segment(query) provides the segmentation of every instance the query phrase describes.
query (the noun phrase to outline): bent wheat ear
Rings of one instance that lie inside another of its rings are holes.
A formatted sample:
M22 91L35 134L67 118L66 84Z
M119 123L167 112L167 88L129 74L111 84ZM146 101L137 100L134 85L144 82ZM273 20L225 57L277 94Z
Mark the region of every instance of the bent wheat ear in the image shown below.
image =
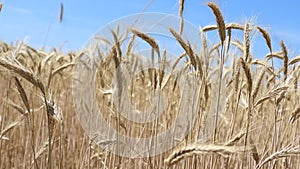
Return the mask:
M183 16L184 4L184 0L180 0L179 6L179 10L180 22L180 27L179 31L180 35L182 35L184 23Z
M148 35L136 29L131 29L131 32L145 41L153 48L158 55L160 55L159 48L159 47L156 41L155 40L155 39Z
M258 162L259 164L260 158L259 153L258 153L256 145L253 144L253 140L251 138L250 141L252 149L252 152L251 153L252 157L254 160L257 166Z
M63 3L60 3L60 8L59 21L61 23L63 19L63 12L64 10Z
M184 4L184 0L180 0L179 5L179 14L181 18L183 16Z
M261 72L258 77L252 93L252 95L253 101L255 99L259 90L260 89L262 80L265 74L265 67Z
M296 147L289 146L288 147L284 147L284 148L272 154L263 160L262 162L258 164L256 168L258 169L262 168L265 164L271 161L276 160L282 158L284 158L288 156L292 156L299 155L300 153L300 146L294 146Z
M240 62L245 73L247 80L248 88L248 92L251 93L252 91L252 79L249 67L246 63L243 58L240 58Z
M292 65L300 61L300 55L297 56L290 61L289 64L290 65Z
M17 86L18 91L27 110L29 113L30 111L30 107L29 103L28 98L24 89L21 84L21 83L17 77L14 77L16 86Z
M113 36L115 44L114 46L115 46L117 52L117 56L120 60L122 57L122 53L120 41L116 32L112 30L111 31L111 32ZM118 27L117 30L119 29Z
M193 50L190 44L185 42L182 38L174 29L170 28L169 29L169 30L179 43L183 49L184 49L186 53L189 57L192 65L193 65L196 70L197 68L197 63L195 55Z
M52 76L53 76L59 73L65 69L66 69L75 65L75 63L71 62L69 63L67 63L59 67L54 70L53 69Z
M216 18L218 30L220 39L222 43L223 44L226 38L226 33L225 29L226 29L224 20L222 15L218 7L213 3L209 2L207 5L211 8Z
M35 160L37 160L41 157L41 156L47 149L48 147L49 149L49 142L47 141L46 140L38 150L36 153L35 159L34 158L31 162L31 165L33 165ZM50 145L53 144L59 140L57 138L56 140L52 140L50 144Z
M137 35L133 35L131 38L127 48L126 56L127 58L130 54L133 47L136 36Z
M227 30L232 29L240 30L244 30L244 25L241 25L237 23L229 23L225 25ZM208 26L204 26L202 29L203 33L204 32L210 31L218 29L218 26L216 25L206 25Z
M289 121L292 125L300 116L300 107L299 107L295 109L292 114L289 120Z
M272 50L271 39L267 31L261 27L258 26L257 29L260 31L264 38L270 51L271 54L272 52Z
M5 100L6 103L10 106L15 109L20 113L23 115L27 115L25 114L30 112L26 112L25 109L24 111L22 107L12 101L8 99L9 100ZM0 121L1 123L1 119Z
M238 142L241 138L245 136L246 132L243 130L240 132L234 137L225 143L226 146L232 146Z
M180 54L177 58L172 66L172 70L176 70L175 69L181 59L187 55L185 51L184 53Z
M18 119L12 123L6 126L0 133L0 140L6 138L4 136L5 134L16 126L20 124L22 122L23 118L20 118Z
M194 155L206 154L213 153L217 153L223 155L239 153L246 152L250 152L253 150L252 149L249 145L248 147L242 146L228 146L224 145L208 144L192 144L194 145L189 145L173 152L165 161L168 165L171 165L181 160L185 157L191 156Z
M249 63L251 61L250 54L250 27L249 23L247 23L245 24L244 33L244 55L245 61Z
M273 71L271 66L267 65L269 64L263 60L256 60L258 59L254 60L251 62L251 64L263 66L264 70L265 69L270 73L275 76L278 76L278 74L277 74Z
M231 29L227 29L228 39L226 45L227 45L226 48L226 53L228 53L230 47L231 39L232 34L231 36L232 33L232 29L230 28Z
M272 58L274 58L283 59L283 55L282 57L283 52L279 51L281 52L276 52L268 53L266 56L267 61Z
M9 70L13 71L14 72L22 77L31 83L35 86L39 88L44 95L45 93L45 88L43 84L38 77L37 77L30 71L25 68L22 67L16 64L12 63L7 60L2 58L1 60L0 58L0 66L2 66Z
M288 54L287 49L284 43L284 41L282 41L280 42L283 54L284 65L283 66L284 80L288 79L287 78L288 68Z
M230 24L226 24L226 29L233 29L240 30L244 30L244 26L237 23L228 23Z
M112 57L115 64L115 68L118 68L120 64L121 61L119 59L117 55L118 55L117 48L116 46L113 46L111 50L111 53L110 53Z
M242 42L238 41L240 40L234 40L236 41L232 41L231 44L232 44L238 48L241 52L244 52L244 50Z

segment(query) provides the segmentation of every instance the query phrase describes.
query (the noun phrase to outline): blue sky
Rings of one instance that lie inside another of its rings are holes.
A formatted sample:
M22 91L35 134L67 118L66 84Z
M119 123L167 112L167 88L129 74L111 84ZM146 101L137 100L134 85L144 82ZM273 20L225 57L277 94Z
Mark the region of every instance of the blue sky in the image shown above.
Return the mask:
M81 0L64 0L58 1L54 0L38 1L29 0L25 1L17 0L0 0L3 5L0 15L0 40L10 43L27 38L27 42L35 48L40 48L44 45L49 48L54 47L58 47L63 44L64 51L81 49L90 36L106 24L121 17L136 13L140 13L151 0L108 0L104 1L96 0L89 0L85 1ZM300 2L295 0L288 1L272 0L250 0L246 1L234 0L221 0L217 1L223 13L226 22L235 22L244 23L254 17L254 23L264 27L272 34L272 40L276 50L280 40L284 40L288 48L292 51L296 56L300 50L300 21L299 16L295 12L299 10ZM186 0L184 15L185 19L189 21L198 27L216 23L211 10L206 6L207 0ZM149 7L144 12L158 12L178 15L178 0L153 0ZM60 3L63 3L64 9L63 22L59 23L59 17Z

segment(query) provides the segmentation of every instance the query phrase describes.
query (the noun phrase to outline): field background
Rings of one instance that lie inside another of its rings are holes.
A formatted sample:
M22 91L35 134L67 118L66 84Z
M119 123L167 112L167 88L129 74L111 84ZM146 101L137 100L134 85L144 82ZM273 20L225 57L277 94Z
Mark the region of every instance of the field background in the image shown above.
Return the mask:
M1 90L0 111L0 168L299 168L300 162L299 119L300 115L299 96L299 66L300 56L291 56L285 45L285 41L280 42L278 49L274 49L268 33L264 28L248 23L224 23L223 16L216 5L209 2L208 6L216 17L216 25L209 25L202 28L197 36L202 36L202 51L195 51L185 40L181 39L180 30L170 30L185 52L179 59L185 59L185 66L177 69L189 68L191 75L197 75L198 82L202 87L199 91L199 115L192 130L182 142L171 151L149 158L133 159L116 156L96 145L84 132L79 123L74 107L72 92L73 69L76 62L86 51L63 53L58 49L54 48L50 51L45 51L32 48L24 42L17 42L11 45L1 41L0 52L0 86ZM98 93L97 98L101 104L107 117L113 116L108 121L126 135L136 137L143 132L146 136L164 130L175 119L180 103L176 78L172 79L165 86L165 90L169 97L173 99L162 119L156 124L148 124L145 132L137 125L133 125L120 116L112 104L110 93ZM222 83L226 84L226 93L217 93L217 97L226 96L225 103L221 111L225 113L218 117L220 121L218 127L206 142L199 142L199 136L204 128L203 123L209 115L210 103L217 99L212 95L217 91L211 91L212 80L210 75L217 70L222 71ZM149 106L145 96L151 90L161 87L161 80L168 77L156 70L150 70L142 74L138 74L134 83L129 91L131 100L137 108L143 110ZM110 90L112 83L112 75L119 64L128 60L127 51L131 51L130 47L120 55L119 48L121 44L116 43L112 46L110 54L101 63L102 69L98 71L96 87L102 91ZM266 43L262 47L269 51L264 58L256 58L252 53L250 37L254 34L263 37ZM137 37L145 41L156 51L155 40L141 32L133 32ZM206 35L212 32L216 34L217 43L210 43ZM273 66L274 60L280 62L280 66ZM135 60L131 60L132 64L140 64ZM173 68L174 64L164 68ZM165 65L164 60L159 65ZM183 12L183 7L179 13ZM111 108L109 112L107 107Z

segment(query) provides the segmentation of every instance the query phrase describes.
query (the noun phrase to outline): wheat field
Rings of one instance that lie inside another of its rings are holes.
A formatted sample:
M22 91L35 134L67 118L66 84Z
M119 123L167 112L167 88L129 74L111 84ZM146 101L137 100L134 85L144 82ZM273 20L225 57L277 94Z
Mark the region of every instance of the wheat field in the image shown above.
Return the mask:
M75 66L88 50L65 53L55 48L49 51L35 49L23 42L18 42L11 44L0 42L0 86L1 90L0 111L0 168L109 168L225 168L286 168L295 169L300 167L300 133L299 129L300 105L299 79L300 71L300 56L291 56L283 40L279 43L280 49L273 48L273 43L267 29L249 22L243 23L225 23L221 11L218 6L213 3L207 3L216 19L215 25L209 25L201 28L197 36L201 37L201 51L196 51L190 43L181 36L184 25L181 23L179 31L170 27L170 32L184 51L172 64L168 64L164 49L160 49L154 38L139 30L134 29L130 30L134 36L130 39L131 45L138 39L147 42L155 54L162 53L159 63L160 69L148 69L135 75L127 90L131 102L138 110L145 111L150 105L146 96L154 90L161 89L166 95L168 102L165 110L157 121L144 125L128 121L121 115L112 99L113 91L111 91L114 81L113 76L117 71L117 67L125 62L142 69L145 65L138 59L138 55L129 44L125 51L121 47L123 42L116 30L112 32L116 40L105 59L100 61L101 69L97 70L95 87L97 92L95 96L102 113L108 123L120 133L126 136L135 138L152 136L169 128L177 117L180 108L189 98L182 98L179 90L177 74L171 70L186 71L189 76L194 76L199 87L196 92L197 99L194 105L197 110L193 125L184 138L176 146L169 150L151 157L137 158L129 158L116 155L106 150L86 134L79 121L76 111L76 106L72 96ZM269 52L262 56L256 56L251 52L259 49L253 48L251 38L253 34L262 38L266 44L260 48L266 48ZM215 128L204 141L199 141L206 127L208 119ZM225 98L217 100L218 106L214 116L210 116L212 103L216 102L216 98ZM224 86L224 90L212 91L212 83L216 80L219 87ZM212 44L207 35L213 33L218 40ZM182 19L184 0L180 1L179 15ZM275 60L281 62L280 66L273 65ZM217 80L212 75L216 71L218 75ZM152 57L151 62L157 62L157 58ZM183 62L184 66L180 66L179 62ZM165 75L167 68L169 73Z

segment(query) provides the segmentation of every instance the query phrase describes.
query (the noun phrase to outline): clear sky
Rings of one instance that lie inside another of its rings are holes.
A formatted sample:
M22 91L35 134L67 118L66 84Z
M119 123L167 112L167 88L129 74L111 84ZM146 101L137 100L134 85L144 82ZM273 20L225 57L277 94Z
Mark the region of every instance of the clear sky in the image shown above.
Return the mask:
M0 40L4 41L7 43L16 42L16 40L24 40L27 36L27 42L35 48L40 48L44 45L48 47L59 47L62 43L64 51L73 50L79 50L86 42L92 34L111 21L131 14L143 12L143 10L151 0L108 0L104 1L98 0L63 0L59 1L55 0L36 1L30 0L0 0L3 5L0 15ZM249 0L245 1L237 0L217 0L216 3L220 6L226 22L235 22L244 23L254 17L254 23L265 27L272 36L273 44L279 44L280 40L284 40L288 48L292 50L295 55L299 54L300 44L300 20L298 12L300 8L300 2L297 0L284 1L280 0ZM211 11L207 5L208 0L185 0L184 18L198 27L210 24L215 24L215 19ZM144 12L158 12L178 15L178 0L154 0ZM60 2L64 4L64 11L62 24L59 21Z

